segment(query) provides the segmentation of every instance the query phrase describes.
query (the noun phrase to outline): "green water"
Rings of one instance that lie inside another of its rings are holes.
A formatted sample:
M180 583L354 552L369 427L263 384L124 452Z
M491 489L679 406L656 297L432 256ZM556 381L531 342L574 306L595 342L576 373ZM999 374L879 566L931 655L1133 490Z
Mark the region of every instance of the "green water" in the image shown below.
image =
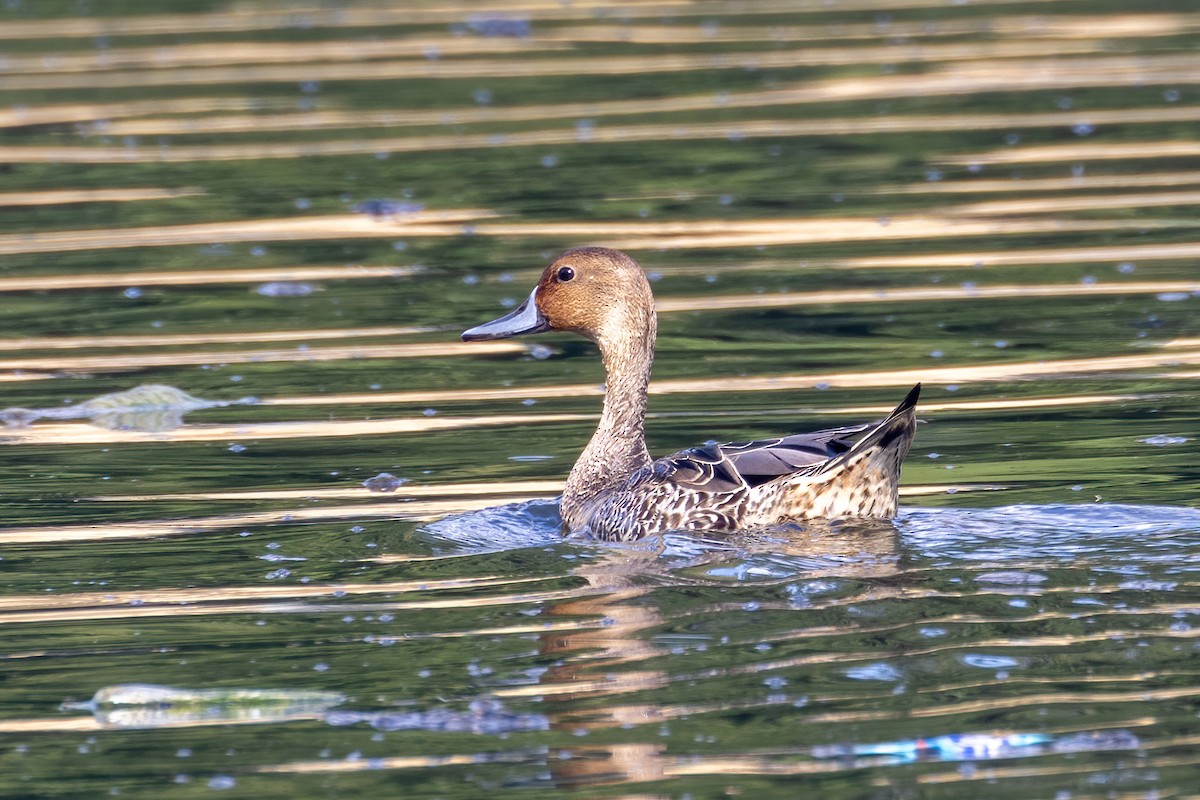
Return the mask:
M793 798L1192 797L1197 787L1200 429L1200 148L1200 14L1181 3L975 2L481 4L21 3L0 8L0 410L9 424L0 434L0 797ZM661 307L649 435L653 453L877 419L918 379L925 385L917 440L904 471L903 513L894 524L832 524L713 539L675 534L620 546L561 539L553 497L594 424L603 376L592 344L560 334L497 347L459 345L458 334L518 303L556 252L588 242L624 248L646 267ZM183 413L170 389L116 395L145 384L171 387L210 405ZM407 482L387 493L361 483L385 471ZM150 407L79 417L135 399ZM360 204L393 201L374 217Z

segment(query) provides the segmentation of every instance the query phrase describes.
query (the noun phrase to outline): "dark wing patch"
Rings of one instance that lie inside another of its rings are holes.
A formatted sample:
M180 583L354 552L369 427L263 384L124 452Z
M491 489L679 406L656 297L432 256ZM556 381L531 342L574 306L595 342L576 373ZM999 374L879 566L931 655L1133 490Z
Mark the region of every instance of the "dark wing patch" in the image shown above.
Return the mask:
M650 468L654 481L671 482L686 489L714 493L728 493L763 484L781 476L796 473L824 462L849 450L854 441L853 436L868 429L869 424L825 430L767 440L711 445L684 450L654 462Z
M803 471L807 467L821 464L849 450L854 442L853 436L868 429L869 424L831 429L768 440L723 444L718 447L747 485L754 487L782 476Z

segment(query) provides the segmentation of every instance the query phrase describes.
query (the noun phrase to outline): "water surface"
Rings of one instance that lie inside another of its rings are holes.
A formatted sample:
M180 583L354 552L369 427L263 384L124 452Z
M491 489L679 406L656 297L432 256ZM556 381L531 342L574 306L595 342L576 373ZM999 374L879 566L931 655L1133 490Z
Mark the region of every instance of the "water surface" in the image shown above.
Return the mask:
M835 3L187 4L8 3L0 12L0 502L0 795L11 797L781 797L1171 797L1195 793L1200 532L1200 324L1199 14L1176 3L839 1ZM561 537L553 499L597 417L602 376L594 345L565 336L465 345L457 333L519 303L550 257L580 243L626 248L651 272L661 320L649 429L653 452L879 418L918 380L923 424L904 472L904 511L894 523L831 523L719 538L670 535L617 546Z

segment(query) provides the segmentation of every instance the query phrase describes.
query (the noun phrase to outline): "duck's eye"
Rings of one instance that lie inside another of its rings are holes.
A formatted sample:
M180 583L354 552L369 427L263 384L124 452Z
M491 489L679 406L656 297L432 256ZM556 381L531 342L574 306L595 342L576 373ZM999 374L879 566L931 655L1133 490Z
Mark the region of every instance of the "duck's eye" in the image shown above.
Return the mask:
M570 282L575 276L575 272L573 268L569 266L563 266L558 269L556 275L559 282Z

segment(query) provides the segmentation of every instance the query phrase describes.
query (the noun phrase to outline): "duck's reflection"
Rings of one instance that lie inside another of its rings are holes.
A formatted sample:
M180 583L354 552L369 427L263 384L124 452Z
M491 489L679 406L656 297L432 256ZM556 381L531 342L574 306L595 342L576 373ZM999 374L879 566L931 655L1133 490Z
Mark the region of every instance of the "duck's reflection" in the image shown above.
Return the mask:
M604 622L600 628L549 633L541 638L539 649L543 655L559 657L543 676L537 691L556 700L549 717L551 728L566 731L586 741L569 750L571 757L551 761L551 776L556 785L644 783L682 775L679 759L666 756L669 739L648 743L644 734L634 743L592 743L587 735L605 729L668 725L673 720L700 713L717 712L780 701L770 699L713 701L703 704L679 705L648 701L618 703L618 696L667 689L676 677L661 669L630 668L665 654L663 646L652 641L649 631L671 622L655 603L653 591L664 584L712 586L738 579L787 580L829 577L877 578L898 574L902 548L897 528L891 522L872 520L842 520L739 533L716 539L701 539L693 535L661 535L630 544L606 546L602 557L580 566L572 573L588 582L581 596L551 605L545 613L555 617L598 617ZM701 756L689 757L686 772L695 773ZM669 732L665 727L652 733L656 737Z

